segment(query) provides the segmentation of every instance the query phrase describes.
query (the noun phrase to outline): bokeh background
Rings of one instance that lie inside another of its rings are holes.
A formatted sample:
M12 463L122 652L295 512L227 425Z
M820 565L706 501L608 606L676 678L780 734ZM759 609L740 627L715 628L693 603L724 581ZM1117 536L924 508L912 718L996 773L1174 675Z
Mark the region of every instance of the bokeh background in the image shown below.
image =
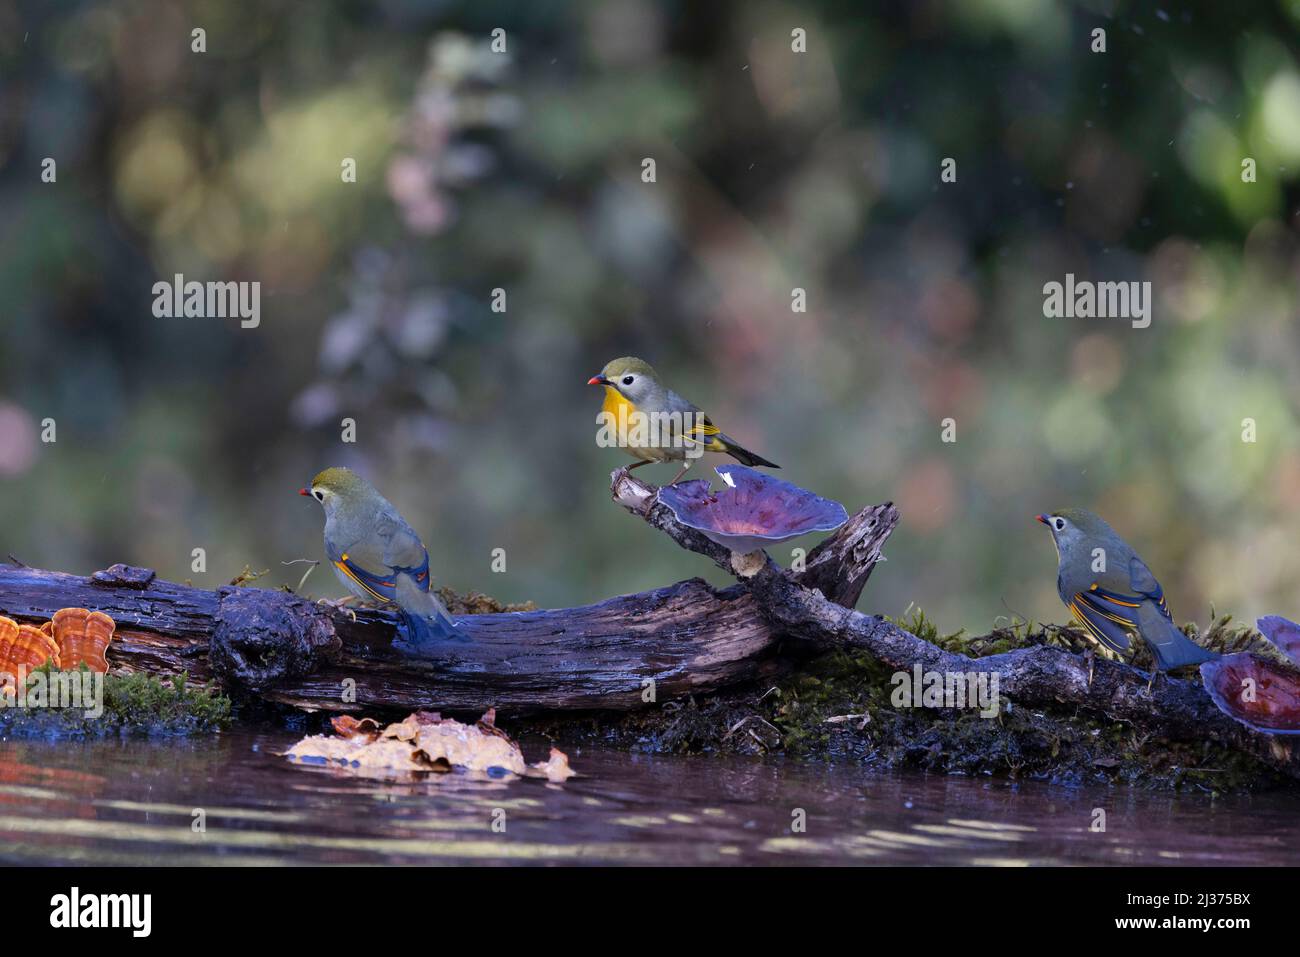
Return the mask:
M696 575L722 577L609 502L608 472L626 460L594 443L599 392L583 383L614 355L641 354L743 443L786 466L780 475L849 505L895 500L904 516L861 606L892 615L920 605L946 630L987 628L1000 615L1065 620L1054 591L1055 551L1033 513L1067 503L1094 507L1121 529L1163 580L1178 618L1300 612L1300 458L1296 322L1300 272L1300 2L1187 4L981 0L886 3L663 2L30 2L0 1L0 555L81 574L120 560L214 587L250 565L273 587L302 577L286 560L321 557L319 506L294 494L322 466L345 463L369 475L425 535L442 583L547 605L579 604ZM1042 286L1070 272L1085 280L1151 280L1155 319L1144 331L1117 320L1044 318ZM260 280L261 327L243 330L235 319L156 319L151 286L179 271L189 280ZM337 597L334 580L317 569L305 590ZM957 160L957 183L940 183L942 158ZM1107 53L1089 52L1094 27L1107 30ZM41 182L43 158L57 159L57 183ZM341 442L342 418L356 419L357 443ZM1257 161L1257 183L1241 182L1242 158ZM642 158L655 158L657 182L641 182ZM191 571L193 548L207 549L207 572ZM807 312L791 311L793 288L807 290ZM356 159L357 183L342 182L341 161ZM807 52L791 52L792 29L806 30ZM940 441L945 417L956 419L957 442ZM489 49L493 29L506 30L506 53ZM492 549L506 549L506 572L491 571ZM206 30L206 53L191 52L194 28ZM40 441L45 418L55 419L57 442ZM1258 441L1242 442L1244 418L1256 421Z

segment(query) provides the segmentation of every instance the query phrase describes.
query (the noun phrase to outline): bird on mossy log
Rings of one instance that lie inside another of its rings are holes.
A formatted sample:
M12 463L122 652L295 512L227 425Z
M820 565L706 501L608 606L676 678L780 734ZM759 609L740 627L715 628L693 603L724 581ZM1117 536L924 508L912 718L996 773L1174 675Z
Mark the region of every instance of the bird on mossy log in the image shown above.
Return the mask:
M1156 671L1166 671L1218 658L1216 654L1190 640L1173 622L1162 588L1144 561L1102 518L1084 509L1067 508L1034 517L1050 529L1058 552L1058 594L1075 619L1100 645L1123 656L1133 650L1131 639L1135 635L1144 640L1154 656Z
M338 578L355 598L397 604L412 647L418 649L440 641L466 638L431 589L428 552L419 537L391 503L366 480L347 468L335 467L322 471L298 494L315 498L325 511L324 542L327 556Z
M676 484L699 456L705 451L728 454L745 465L779 468L776 464L748 450L720 430L699 408L664 385L655 370L644 360L630 356L611 360L599 373L588 380L588 384L605 386L605 396L602 411L606 427L614 429L607 444L617 444L638 460L629 470L655 462L683 461L682 468L669 484Z

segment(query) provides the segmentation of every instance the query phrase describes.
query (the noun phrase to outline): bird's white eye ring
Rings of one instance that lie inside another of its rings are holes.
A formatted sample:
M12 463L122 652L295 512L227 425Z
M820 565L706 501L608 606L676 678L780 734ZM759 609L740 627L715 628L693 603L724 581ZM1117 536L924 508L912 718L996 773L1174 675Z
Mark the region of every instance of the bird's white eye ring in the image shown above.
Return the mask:
M1055 526L1057 530L1062 530L1065 526L1064 520L1059 517L1055 519Z
M631 385L634 381L634 376L630 375L626 375L622 380L624 385Z
M316 497L318 501L323 501L323 493L319 490L314 490L312 494Z

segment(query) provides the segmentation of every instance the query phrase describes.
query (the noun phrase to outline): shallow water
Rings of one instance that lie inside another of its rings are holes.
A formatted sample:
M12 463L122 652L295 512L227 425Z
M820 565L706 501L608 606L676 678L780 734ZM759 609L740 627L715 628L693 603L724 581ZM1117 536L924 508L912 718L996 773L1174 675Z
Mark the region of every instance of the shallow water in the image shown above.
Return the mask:
M581 776L559 786L533 779L480 781L455 773L404 785L354 779L329 770L294 767L278 755L300 735L237 731L198 741L0 742L0 862L27 864L538 863L661 864L1300 864L1300 796L1284 793L1214 798L1199 794L1153 794L1125 789L1069 789L1034 783L863 771L855 766L761 761L737 758L647 756L590 748L565 747ZM1105 833L1090 830L1095 807L1106 809ZM544 757L545 742L524 742L527 758ZM792 833L797 808L806 812L806 833ZM204 810L206 831L194 829L195 809ZM493 819L505 821L505 833L493 832Z

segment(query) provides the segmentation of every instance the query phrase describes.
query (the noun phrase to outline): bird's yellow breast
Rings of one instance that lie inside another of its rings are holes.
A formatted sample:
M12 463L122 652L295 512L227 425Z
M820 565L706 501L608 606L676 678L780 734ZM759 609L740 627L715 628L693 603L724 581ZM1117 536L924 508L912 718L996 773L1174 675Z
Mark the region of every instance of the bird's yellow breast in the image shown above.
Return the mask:
M638 413L637 407L613 387L605 386L606 392L601 412L613 415L619 445L630 455L636 458L662 462L683 458L682 450L661 444L646 436L646 424Z
M617 429L620 442L627 443L627 426L631 419L632 414L636 411L635 405L625 398L618 390L611 386L605 386L605 394L602 411L612 415Z

